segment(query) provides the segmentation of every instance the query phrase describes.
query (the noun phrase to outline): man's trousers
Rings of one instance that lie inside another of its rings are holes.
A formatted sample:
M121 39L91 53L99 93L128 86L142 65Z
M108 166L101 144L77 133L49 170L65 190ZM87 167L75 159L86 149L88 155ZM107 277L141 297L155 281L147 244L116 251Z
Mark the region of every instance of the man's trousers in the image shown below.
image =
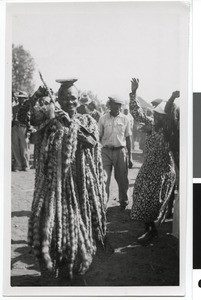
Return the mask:
M102 155L103 167L106 172L107 176L106 186L106 190L108 198L109 201L109 197L110 185L112 170L114 166L114 176L116 181L118 185L120 206L127 206L128 202L128 194L127 196L129 184L128 177L128 168L127 155L125 147L111 149L103 146L102 151Z
M12 166L13 170L24 170L28 168L29 168L29 153L27 140L26 135L27 128L24 126L18 125L14 125L12 128L12 152L14 160L14 165Z

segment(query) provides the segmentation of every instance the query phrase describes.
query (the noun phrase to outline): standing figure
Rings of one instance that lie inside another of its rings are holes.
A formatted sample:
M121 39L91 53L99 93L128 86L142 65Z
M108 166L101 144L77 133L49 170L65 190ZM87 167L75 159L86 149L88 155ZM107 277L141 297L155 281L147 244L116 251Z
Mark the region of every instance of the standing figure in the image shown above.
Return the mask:
M168 135L166 131L166 114L163 108L159 104L154 110L154 119L153 119L145 114L140 106L138 101L136 98L136 91L138 87L138 80L132 79L131 83L132 85L132 91L130 95L130 109L131 113L137 121L145 123L148 127L147 132L144 161L135 181L133 195L133 204L131 212L131 218L143 222L145 226L145 233L137 239L138 241L143 243L151 240L157 234L157 230L155 226L155 221L160 224L164 219L169 199L175 183L176 174L175 173L174 162L168 139Z
M77 108L77 112L80 114L87 114L89 113L88 104L89 104L91 100L87 92L85 91L83 92L82 92L79 98L79 102L80 104Z
M134 119L132 115L130 113L129 109L129 105L126 105L124 108L123 113L129 118L131 130L132 135L131 136L131 143L132 143L131 147L134 151L134 142L133 133L134 123Z
M18 104L12 107L12 147L13 160L12 171L27 171L29 168L29 159L28 138L28 133L30 129L30 114L28 102L28 94L25 92L19 92L17 96L18 102Z
M84 274L88 269L96 252L97 243L103 245L106 232L106 218L105 214L106 200L105 186L103 180L103 173L100 144L98 142L98 129L95 120L88 115L83 115L77 114L76 110L78 103L78 91L73 83L77 80L58 80L61 86L58 92L58 99L61 109L57 108L49 97L49 104L32 110L33 116L35 112L34 121L38 123L39 130L37 134L36 149L36 167L34 195L31 214L29 221L28 240L29 245L33 248L35 254L38 259L41 271L42 284L46 285L65 280L64 284L68 284L73 278L75 274ZM43 103L43 92L44 88L39 88L40 96Z
M116 96L110 96L108 105L111 111L100 117L99 122L99 130L100 138L102 146L102 155L103 167L106 172L107 177L106 186L106 190L109 201L109 193L111 176L113 167L114 167L114 175L118 185L119 195L120 208L124 210L128 204L128 189L129 185L128 178L128 166L132 169L131 146L131 134L132 134L128 117L121 113L122 101Z
M179 238L179 164L179 155L180 143L179 139L180 135L180 112L179 108L174 102L175 98L177 98L181 95L178 91L174 91L176 92L173 92L172 96L167 103L165 107L165 111L167 116L167 122L166 129L170 146L171 151L172 151L175 163L176 176L176 180L174 188L171 196L170 203L168 206L168 210L167 214L168 216L168 213L170 218L173 214L173 235L178 238Z
M101 113L102 112L98 111L97 107L97 104L93 99L88 105L89 113L97 122L99 121L101 114Z

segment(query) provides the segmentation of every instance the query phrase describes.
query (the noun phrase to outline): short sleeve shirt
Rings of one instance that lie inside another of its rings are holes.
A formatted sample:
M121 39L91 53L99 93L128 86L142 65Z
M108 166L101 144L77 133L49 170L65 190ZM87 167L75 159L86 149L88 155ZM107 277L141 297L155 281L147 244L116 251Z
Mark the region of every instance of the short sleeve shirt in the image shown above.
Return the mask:
M125 115L121 113L118 116L114 117L109 114L111 113L106 113L106 114L100 117L99 122L98 124L99 128L100 139L102 146L114 146L112 147L126 146L126 137L130 136L132 135L129 118Z

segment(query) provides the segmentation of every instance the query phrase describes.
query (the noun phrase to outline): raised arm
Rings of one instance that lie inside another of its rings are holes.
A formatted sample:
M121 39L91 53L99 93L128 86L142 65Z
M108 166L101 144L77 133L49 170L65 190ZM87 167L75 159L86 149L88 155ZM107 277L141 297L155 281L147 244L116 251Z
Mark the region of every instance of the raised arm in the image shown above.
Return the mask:
M180 97L180 92L178 91L174 91L171 96L167 102L165 107L165 111L167 115L170 114L175 107L174 103L175 99Z
M165 107L166 117L165 135L168 142L169 142L170 148L172 150L177 167L179 168L179 120L180 116L179 107L174 103L175 99L179 97L180 96L180 92L178 91L174 91L171 96L167 102L166 106Z
M136 96L136 92L139 85L139 79L133 78L132 77L131 84L131 93L129 94L130 96L130 112L131 114L137 122L144 123L147 125L152 125L153 123L153 122L152 118L148 117L145 113L140 105L140 104Z
M166 128L165 126L166 133L169 138L169 141L170 143L173 138L173 136L177 136L177 140L179 137L179 107L174 103L175 99L179 97L180 96L180 92L178 91L174 91L171 96L167 102L165 107L166 119Z
M21 107L21 110L23 110L25 115L26 113L27 115L27 117L30 122L30 111L35 105L37 101L40 97L46 96L46 89L40 86L36 92L25 101Z
M48 96L48 92L46 88L42 86L39 86L39 87L35 93L31 96L29 98L29 103L31 107L34 107L38 99L42 97Z

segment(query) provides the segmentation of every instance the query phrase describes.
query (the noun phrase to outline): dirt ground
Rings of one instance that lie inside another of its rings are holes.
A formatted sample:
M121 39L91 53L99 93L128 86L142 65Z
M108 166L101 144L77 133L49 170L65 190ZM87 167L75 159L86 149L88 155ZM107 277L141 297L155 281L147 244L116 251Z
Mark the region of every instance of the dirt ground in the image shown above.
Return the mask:
M172 220L163 223L159 229L159 235L151 244L144 246L137 243L137 236L141 234L143 229L142 224L130 220L130 211L132 203L132 193L134 182L142 162L142 154L136 151L133 155L134 161L134 168L129 171L129 193L130 197L129 201L129 205L126 210L122 212L119 208L117 189L117 185L113 177L111 184L111 194L107 212L107 237L108 245L105 251L99 249L88 272L83 276L74 279L72 285L83 286L174 286L179 285L179 245L178 240L171 235L172 229ZM40 286L40 274L37 262L33 255L29 251L27 244L27 228L32 200L34 179L34 169L31 169L27 172L12 172L12 210L11 214L12 222L11 261L11 286Z

